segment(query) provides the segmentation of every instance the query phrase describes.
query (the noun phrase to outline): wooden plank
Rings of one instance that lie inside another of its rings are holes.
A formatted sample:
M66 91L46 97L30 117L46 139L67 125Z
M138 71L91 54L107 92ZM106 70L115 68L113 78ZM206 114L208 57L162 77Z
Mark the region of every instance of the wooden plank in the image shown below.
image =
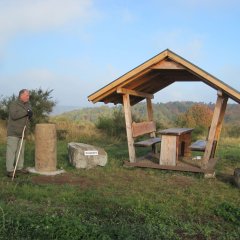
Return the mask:
M132 120L131 111L130 100L130 96L128 94L124 94L123 97L123 102L125 118L126 128L128 144L129 158L130 162L134 162L136 161L136 157L134 144L134 140L132 136Z
M135 146L144 147L149 147L157 143L161 142L161 138L151 138L146 140L145 140L134 143Z
M155 79L155 78L159 76L159 72L155 71L156 72L152 71L149 72L143 76L137 78L137 81L133 81L126 85L123 86L126 88L130 88L131 86L131 89L135 89L139 91L144 91L140 89L143 87L141 86L145 86L147 82L153 82L151 81ZM161 80L162 82L162 77Z
M177 136L166 135L162 135L161 149L160 156L160 165L175 166L176 166L178 152L177 154Z
M161 61L155 65L150 68L153 69L178 69L176 70L182 69L186 70L186 68L182 65L169 59L165 59Z
M168 129L163 130L157 132L160 134L165 135L178 135L180 136L181 134L185 134L193 131L193 128L170 128Z
M143 135L149 133L156 131L156 126L155 122L151 121L149 122L143 122L137 123L133 122L132 125L132 136L135 137Z
M142 92L129 89L123 88L117 88L117 93L123 94L127 94L131 95L145 98L149 98L153 99L154 98L153 94L150 94Z
M114 81L106 86L102 88L98 91L94 93L90 96L88 98L90 102L91 100L94 104L95 103L102 100L100 99L104 99L107 96L115 92L116 92L117 88L124 86L125 86L129 83L130 83L136 79L142 76L143 76L151 71L151 69L143 69L143 71L138 73L137 75L133 74L133 76L128 79L127 79L124 81L120 81L118 80L122 79L125 75ZM97 95L95 98L94 95Z
M182 163L176 166L160 165L149 161L147 162L139 162L131 163L127 161L125 161L124 164L125 166L134 167L152 168L155 169L166 170L181 171L192 172L199 173L203 173L206 171L200 168L196 167L195 167L185 163Z

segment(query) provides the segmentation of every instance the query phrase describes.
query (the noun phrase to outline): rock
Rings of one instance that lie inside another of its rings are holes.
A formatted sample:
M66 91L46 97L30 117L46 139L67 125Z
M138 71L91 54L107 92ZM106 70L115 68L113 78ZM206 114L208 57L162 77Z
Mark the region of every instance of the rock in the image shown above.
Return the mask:
M204 174L204 178L208 179L212 179L215 178L215 171L213 172L209 172Z
M240 188L240 168L236 168L234 171L234 181L237 187Z
M82 143L70 142L72 143L68 143L68 150L69 160L71 164L77 168L84 168L89 169L98 166L105 166L107 162L107 153L102 148Z

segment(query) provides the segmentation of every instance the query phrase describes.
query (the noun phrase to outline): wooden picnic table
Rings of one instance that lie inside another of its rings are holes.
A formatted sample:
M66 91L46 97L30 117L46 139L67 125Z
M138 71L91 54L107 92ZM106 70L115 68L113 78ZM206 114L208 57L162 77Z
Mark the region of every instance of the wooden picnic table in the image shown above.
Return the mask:
M191 156L191 152L189 148L189 147L191 143L191 133L193 130L193 128L168 128L170 129L161 130L156 133L163 135L161 137L161 142L160 161L160 165L172 166L176 166L179 159L179 157L189 157Z

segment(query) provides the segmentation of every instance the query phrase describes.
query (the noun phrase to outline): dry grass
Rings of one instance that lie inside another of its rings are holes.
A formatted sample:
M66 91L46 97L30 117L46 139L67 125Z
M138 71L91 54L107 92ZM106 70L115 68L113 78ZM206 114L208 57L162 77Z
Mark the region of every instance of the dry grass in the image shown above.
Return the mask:
M68 141L76 141L80 138L89 138L100 139L102 135L102 133L97 129L93 123L89 122L75 122L65 119L59 119L51 121L56 124L57 131L60 138L66 139Z
M0 120L0 142L2 143L6 142L7 131L6 128L6 121L2 120Z
M101 139L105 138L109 139L108 138L101 130L97 129L95 125L92 123L88 121L75 122L64 118L53 118L50 122L56 124L58 139L59 140L74 141L78 141L84 139L93 139L101 141ZM0 143L6 143L7 131L6 126L6 121L0 120ZM27 135L27 139L31 141L34 141L35 137L34 138L34 133ZM115 139L111 138L111 142L118 143L120 139Z
M240 146L240 135L239 138L227 137L222 137L220 140L220 144L225 145L231 145L236 146L237 144L239 148Z

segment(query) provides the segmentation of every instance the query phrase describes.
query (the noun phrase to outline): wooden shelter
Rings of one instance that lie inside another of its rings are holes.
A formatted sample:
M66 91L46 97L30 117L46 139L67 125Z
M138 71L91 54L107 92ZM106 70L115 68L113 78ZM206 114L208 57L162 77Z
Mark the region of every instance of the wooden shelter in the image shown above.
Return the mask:
M88 100L94 103L99 102L118 104L123 104L124 108L130 163L133 167L142 165L136 161L134 135L136 128L136 124L132 122L131 110L131 106L145 99L146 99L147 105L148 121L139 125L137 129L141 129L140 135L149 132L153 138L157 141L155 137L156 131L154 127L152 101L154 94L175 82L202 82L208 85L212 88L216 90L217 96L213 117L209 132L208 139L204 148L204 153L201 166L199 170L200 172L205 171L211 166L215 166L211 161L214 157L216 146L219 139L222 126L228 98L230 98L240 104L240 93L236 90L226 84L168 49L167 49L135 68L99 90L88 96ZM159 166L159 168L165 169L195 171L189 167L186 168L179 166Z

